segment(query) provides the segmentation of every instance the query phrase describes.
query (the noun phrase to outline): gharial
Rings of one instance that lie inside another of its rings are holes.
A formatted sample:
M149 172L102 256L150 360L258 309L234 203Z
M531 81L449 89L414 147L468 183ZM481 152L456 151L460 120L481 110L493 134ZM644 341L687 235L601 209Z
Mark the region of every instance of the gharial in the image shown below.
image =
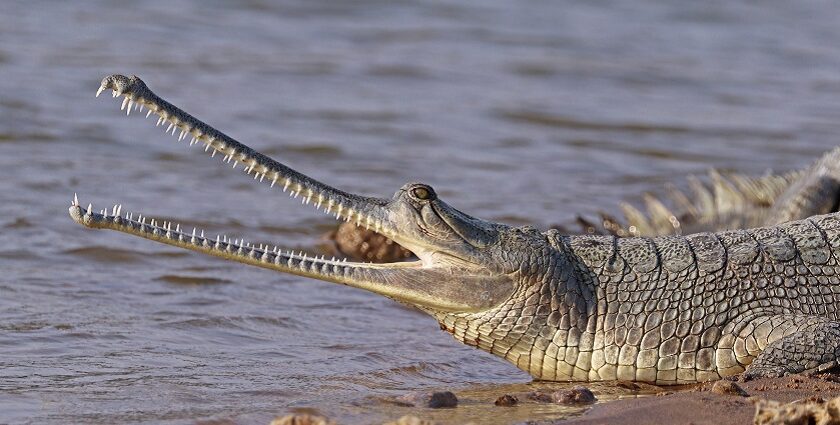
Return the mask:
M431 186L418 183L405 184L390 200L348 194L304 175L245 146L158 97L137 76L108 75L96 95L107 89L123 97L122 109L147 108L173 131L225 159L241 165L248 174L344 220L360 222L415 252L417 261L383 264L358 263L326 259L187 232L169 223L148 222L131 214L121 215L119 206L95 212L90 204L84 209L75 198L69 210L71 217L83 226L116 230L175 246L257 266L365 289L413 306L433 316L455 339L502 357L539 379L589 381L620 379L675 384L710 380L741 373L750 378L823 370L836 366L840 348L840 213L815 216L770 227L676 236L620 238L602 235L567 236L555 231L542 232L530 227L516 228L471 217L440 200Z

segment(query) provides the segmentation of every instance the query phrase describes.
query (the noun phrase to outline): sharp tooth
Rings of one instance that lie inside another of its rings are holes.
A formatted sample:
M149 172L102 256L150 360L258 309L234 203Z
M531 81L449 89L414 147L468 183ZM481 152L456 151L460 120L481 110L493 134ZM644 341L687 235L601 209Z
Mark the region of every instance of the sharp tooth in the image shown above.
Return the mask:
M129 101L130 101L128 97L125 97L122 103L120 110L124 110Z
M205 146L204 151L207 152L210 147L210 145L208 142Z
M178 138L178 141L182 141L186 134L186 131L184 130L182 130Z
M166 130L167 133L171 130L174 125L173 123L170 123Z
M89 215L92 211L92 203L89 203L86 213L87 212Z
M77 206L79 205L78 196L77 198L77 193L74 193L74 196L73 205Z
M161 116L160 115L157 121L156 126L160 126L164 120L165 119Z
M146 117L147 118L149 117L152 112L152 111L150 108L147 112Z
M211 158L215 156L217 152L215 149L214 149L211 154Z
M271 185L272 188L276 183L278 178L276 173L272 180Z
M263 181L265 177L265 173L264 173L260 175L260 182L264 182Z
M233 165L232 168L235 169L238 164L238 160L236 160Z
M172 135L175 135L175 133L178 128L178 127L179 126L175 125L172 130Z
M104 86L100 86L96 92L96 97L100 97L99 96L105 89L105 87Z
M126 115L130 115L129 114L131 110L133 105L133 101L129 100L126 111Z
M283 187L283 192L285 192L289 186L291 182L290 180L286 180L286 181Z
M116 98L118 95L117 91L115 90L113 90L112 93L112 97Z
M139 110L137 111L142 112L144 105L138 102L135 105L135 110Z

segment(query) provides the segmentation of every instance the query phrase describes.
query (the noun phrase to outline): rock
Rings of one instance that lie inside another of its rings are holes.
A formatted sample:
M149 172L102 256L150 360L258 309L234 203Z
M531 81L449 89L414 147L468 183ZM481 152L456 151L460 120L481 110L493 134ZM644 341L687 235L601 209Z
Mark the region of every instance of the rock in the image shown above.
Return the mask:
M495 402L496 407L497 406L513 406L517 404L518 403L518 399L514 396L506 394L497 399Z
M336 425L335 423L323 417L306 414L292 414L276 418L270 422L270 425Z
M584 404L589 404L593 403L597 400L593 393L587 388L583 386L576 386L568 390L557 391L552 394L552 398L555 403L567 405Z
M537 390L538 391L532 391L526 394L526 397L530 400L537 402L544 403L553 403L554 399L551 394L546 392Z
M418 418L418 417L407 415L402 417L395 421L386 423L383 425L437 425L437 423L431 421Z
M444 391L442 392L414 392L406 394L398 398L397 402L416 407L441 408L453 408L458 406L458 398L451 391Z
M801 403L797 402L786 404L775 401L763 399L755 400L756 408L754 424L761 425L840 425L840 397L825 402L819 399L810 400Z
M368 261L376 263L382 263L402 261L413 257L413 253L383 235L356 225L352 223L342 223L336 230L326 235L326 239L331 240L332 244L328 248L338 254L347 256L355 260Z
M728 380L718 380L712 385L711 392L716 394L727 395L734 395L746 397L750 395L736 383L732 381Z
M551 393L541 390L537 390L524 394L528 399L540 403L554 403L570 405L581 404L589 404L593 403L597 400L593 393L587 388L583 386L576 386L570 389L557 391Z

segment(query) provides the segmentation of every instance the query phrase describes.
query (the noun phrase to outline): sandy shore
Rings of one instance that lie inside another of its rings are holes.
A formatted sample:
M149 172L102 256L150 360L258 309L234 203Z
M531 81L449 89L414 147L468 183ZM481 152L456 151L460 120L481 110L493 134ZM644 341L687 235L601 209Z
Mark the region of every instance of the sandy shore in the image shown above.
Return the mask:
M822 399L826 400L840 396L840 375L820 375L809 377L796 375L789 377L736 383L747 394L741 395L720 391L721 386L713 390L714 383L708 383L683 391L673 392L666 390L654 396L622 399L596 405L581 416L557 423L568 424L724 424L752 424L756 410L755 404L758 399L774 400L785 403L795 402L800 403Z

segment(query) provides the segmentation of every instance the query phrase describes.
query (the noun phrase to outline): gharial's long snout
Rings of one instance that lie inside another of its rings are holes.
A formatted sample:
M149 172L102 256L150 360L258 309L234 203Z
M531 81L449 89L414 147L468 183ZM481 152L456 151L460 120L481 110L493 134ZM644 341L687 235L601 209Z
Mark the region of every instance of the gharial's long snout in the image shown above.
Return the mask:
M121 207L94 211L91 205L84 209L75 197L69 211L74 221L87 227L110 229L236 261L294 274L366 289L406 303L441 311L477 311L486 309L505 301L514 288L507 276L494 274L477 264L464 263L435 263L435 255L427 255L422 261L385 264L358 263L312 256L263 245L257 246L220 236L212 238L195 229L189 232L172 223L160 223L132 213L122 214ZM110 88L114 97L123 97L121 108L128 115L133 111L148 109L146 116L158 115L157 126L167 124L165 132L178 133L178 141L190 136L190 145L201 144L211 156L223 154L223 162L243 169L256 180L278 188L324 212L379 232L412 249L427 252L442 249L444 253L460 259L459 252L445 252L450 246L423 239L415 227L417 214L400 215L409 209L403 197L387 200L349 194L304 175L246 146L185 112L156 95L136 76L111 75L102 80L97 96ZM417 195L419 189L410 192Z

